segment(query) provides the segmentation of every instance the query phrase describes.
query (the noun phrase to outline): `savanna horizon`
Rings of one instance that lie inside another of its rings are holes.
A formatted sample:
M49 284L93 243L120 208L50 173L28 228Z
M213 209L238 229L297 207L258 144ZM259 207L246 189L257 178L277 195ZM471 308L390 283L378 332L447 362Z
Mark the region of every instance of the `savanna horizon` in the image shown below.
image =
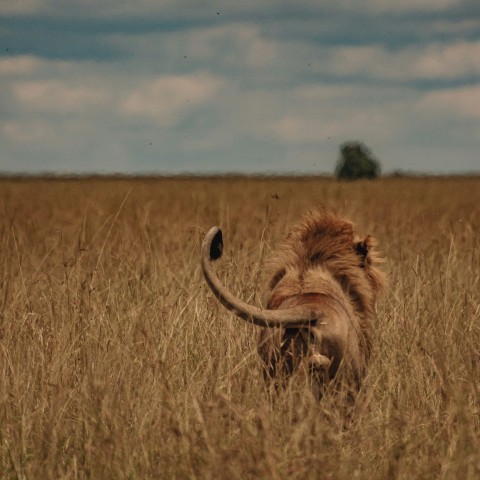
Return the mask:
M372 181L342 182L323 177L191 177L0 178L0 478L326 478L397 479L478 478L480 471L480 177L387 177ZM222 227L226 249L216 269L228 288L243 300L261 306L265 300L264 264L289 229L317 204L328 205L353 221L360 235L374 234L386 263L389 284L371 325L373 351L357 402L358 410L345 429L344 406L338 398L328 396L317 402L302 379L293 380L286 390L273 397L264 386L257 350L258 328L237 319L220 306L204 283L200 266L200 247L204 235L213 224Z

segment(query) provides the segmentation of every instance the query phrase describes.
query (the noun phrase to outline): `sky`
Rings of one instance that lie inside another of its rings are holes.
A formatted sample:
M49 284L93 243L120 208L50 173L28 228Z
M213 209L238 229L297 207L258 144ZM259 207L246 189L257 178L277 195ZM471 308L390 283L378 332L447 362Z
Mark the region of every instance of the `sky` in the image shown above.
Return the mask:
M363 141L380 162L385 173L400 171L438 174L480 172L480 1L474 0L208 0L0 0L0 173L200 173L332 174L339 156L339 146L346 141Z

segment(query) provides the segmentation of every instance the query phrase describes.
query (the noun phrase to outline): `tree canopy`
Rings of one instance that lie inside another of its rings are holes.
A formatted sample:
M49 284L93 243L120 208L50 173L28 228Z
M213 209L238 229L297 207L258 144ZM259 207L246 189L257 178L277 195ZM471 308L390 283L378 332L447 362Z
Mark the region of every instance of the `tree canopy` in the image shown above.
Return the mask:
M338 160L335 172L338 179L354 180L362 178L368 178L372 179L378 177L381 171L380 164L368 147L363 142L355 141L344 142L340 147L340 156Z

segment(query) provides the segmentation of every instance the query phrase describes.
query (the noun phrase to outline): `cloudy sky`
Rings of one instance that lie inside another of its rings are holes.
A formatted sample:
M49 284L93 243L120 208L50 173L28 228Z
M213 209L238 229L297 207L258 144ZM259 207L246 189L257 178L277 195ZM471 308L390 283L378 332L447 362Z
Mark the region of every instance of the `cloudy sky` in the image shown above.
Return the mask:
M380 160L385 172L399 169L426 173L480 172L480 1L474 0L138 0L0 0L0 170L4 172L101 172L144 173L211 172L333 173L340 143L351 140L362 140Z

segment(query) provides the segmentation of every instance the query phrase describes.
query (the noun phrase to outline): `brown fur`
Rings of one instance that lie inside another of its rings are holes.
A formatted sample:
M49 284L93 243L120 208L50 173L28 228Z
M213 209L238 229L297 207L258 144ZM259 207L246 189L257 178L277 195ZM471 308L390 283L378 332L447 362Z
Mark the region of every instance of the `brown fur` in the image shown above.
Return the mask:
M351 222L324 208L318 208L309 214L304 219L287 237L270 263L268 270L270 277L267 309L281 309L302 305L316 311L322 320L310 327L265 329L261 332L259 348L266 379L270 380L282 374L291 375L305 360L310 373L317 377L320 386L334 378L340 366L359 385L370 354L370 341L369 319L373 315L378 295L385 285L385 275L377 268L382 261L378 255L374 238L368 235L363 241L357 237ZM325 367L325 357L331 362Z

